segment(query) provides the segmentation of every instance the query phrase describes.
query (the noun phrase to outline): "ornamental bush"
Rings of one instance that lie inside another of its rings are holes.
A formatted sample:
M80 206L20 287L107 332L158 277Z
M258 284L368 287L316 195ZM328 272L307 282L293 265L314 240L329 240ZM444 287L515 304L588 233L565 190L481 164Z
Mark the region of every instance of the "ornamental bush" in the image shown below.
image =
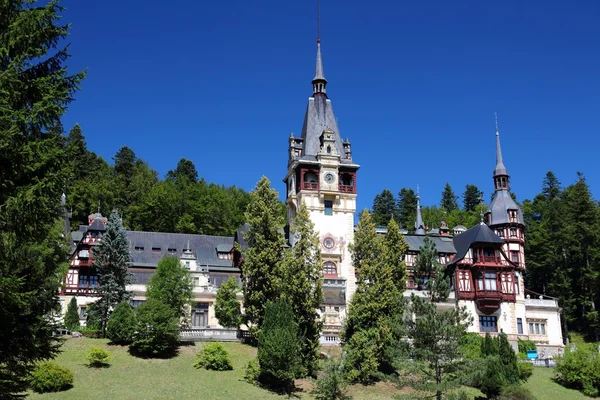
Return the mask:
M89 351L88 355L86 357L89 363L89 366L97 368L108 366L108 361L110 358L110 353L106 350L102 348L98 347L92 347Z
M80 326L79 315L78 310L77 301L75 296L73 296L70 301L65 315L63 320L65 328L66 328L70 331L79 331L81 327Z
M120 302L111 314L107 324L107 330L106 335L113 343L120 344L127 344L131 343L133 335L135 331L135 315L132 308L128 302Z
M497 400L536 400L536 397L526 388L522 386L516 385L511 385L502 389L501 393Z
M532 364L528 362L524 362L522 361L518 363L518 365L519 377L521 381L527 381L531 376L533 374L534 368Z
M337 400L346 398L345 393L348 383L345 377L342 366L342 360L331 358L326 360L322 373L316 382L313 394L317 400Z
M597 350L590 346L580 345L572 352L569 348L565 349L564 355L557 358L556 374L556 381L562 385L568 387L582 391L585 395L595 397L600 395L600 354Z
M203 368L209 370L224 371L233 369L229 357L229 355L224 347L220 343L215 342L211 343L207 343L197 355L198 359L193 366L198 369Z
M260 373L260 369L258 361L256 358L252 358L254 359L249 360L244 374L244 380L249 383L256 385L258 381Z
M164 356L169 355L175 351L178 345L179 339L179 318L167 304L155 299L149 299L137 308L135 313L136 327L133 337L132 346L133 350L142 354L152 356Z
M32 373L30 380L30 386L34 391L39 393L50 392L56 392L68 389L73 385L73 374L68 368L62 367L53 362L44 362L37 365Z
M535 342L534 342L530 340L524 340L518 339L518 352L526 355L527 351L533 350L537 350L537 346L536 346Z

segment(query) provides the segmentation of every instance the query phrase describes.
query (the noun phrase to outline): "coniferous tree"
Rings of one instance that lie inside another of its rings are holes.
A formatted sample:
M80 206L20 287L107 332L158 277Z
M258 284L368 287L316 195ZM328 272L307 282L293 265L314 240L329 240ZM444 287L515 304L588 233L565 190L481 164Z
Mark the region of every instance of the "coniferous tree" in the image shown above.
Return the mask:
M390 219L398 219L398 205L391 191L385 188L381 193L376 195L373 202L372 214L372 218L373 222L376 226L386 226Z
M434 271L440 264L438 260L439 258L438 252L434 242L429 237L425 237L422 245L419 250L419 253L415 260L414 267L413 265L414 274L420 288L427 288L427 285L432 276Z
M68 74L66 62L69 56L64 40L69 32L69 24L59 24L62 8L57 0L38 4L34 1L1 1L0 6L0 111L0 234L0 360L0 397L8 398L26 389L28 374L36 362L56 355L59 343L51 337L56 324L48 315L59 310L58 291L62 278L61 273L68 250L68 244L61 238L62 226L55 224L59 215L60 199L67 178L63 145L61 118L84 77L84 73Z
M482 200L483 196L483 192L475 185L467 184L465 190L463 194L463 207L464 211L477 211L477 208L480 204Z
M70 301L65 315L63 320L65 328L71 331L78 331L80 328L79 315L78 311L77 300L75 296L73 296Z
M412 230L414 227L416 217L417 201L416 195L413 189L402 188L398 194L398 207L399 223L402 228Z
M380 370L388 369L389 361L386 355L386 350L396 340L394 326L403 313L404 305L402 294L405 288L406 267L402 260L407 248L395 220L389 220L387 237L382 238L377 235L369 213L365 210L361 215L355 236L355 240L350 249L357 279L357 287L352 299L342 334L344 348L347 353L345 364L350 380L355 381L366 382L374 378Z
M227 281L221 284L217 292L215 306L215 316L218 320L220 325L227 327L233 327L238 328L241 322L241 317L240 302L238 301L237 296L241 289L234 277L230 276Z
M166 176L167 179L176 180L184 180L189 183L192 182L196 182L198 179L198 173L194 164L191 160L188 160L182 157L178 163L175 170L169 170Z
M459 208L458 205L458 197L454 193L449 183L447 182L442 193L442 199L440 205L442 209L449 213Z
M291 224L290 232L294 240L292 248L286 252L283 265L286 276L284 286L283 297L291 304L298 326L301 337L301 344L300 348L302 372L315 377L318 367L318 360L319 356L321 323L317 310L323 302L322 281L322 263L319 239L315 231L306 206L302 203L296 215Z
M245 315L244 316L246 323L258 328L262 323L265 305L268 300L276 301L280 298L285 278L282 265L284 242L283 234L280 230L283 226L283 219L279 211L278 200L278 193L270 187L270 181L263 176L251 194L251 200L245 213L249 228L245 237L248 247L244 249L239 249L243 255L243 262L241 268L243 287Z
M159 356L172 355L177 347L179 339L179 321L169 306L156 299L149 299L136 309L135 316L136 324L133 336L132 347L135 351L146 355Z
M172 310L173 314L185 324L188 316L188 308L191 303L193 296L193 285L191 277L188 271L181 262L178 257L166 255L160 261L155 272L149 280L147 288L147 295L148 299L155 299L165 304Z
M119 344L129 344L133 340L133 336L135 332L135 315L129 302L124 301L124 302L119 303L111 314L107 324L106 336L114 343Z
M99 281L99 285L97 289L100 298L96 303L99 311L101 326L101 334L105 337L106 327L110 312L116 305L123 301L127 300L131 297L131 293L126 290L126 285L131 283L131 275L128 269L131 259L129 252L129 245L125 230L122 224L121 218L118 212L113 211L110 216L106 227L106 231L103 236L100 244L95 251L94 267L98 273Z

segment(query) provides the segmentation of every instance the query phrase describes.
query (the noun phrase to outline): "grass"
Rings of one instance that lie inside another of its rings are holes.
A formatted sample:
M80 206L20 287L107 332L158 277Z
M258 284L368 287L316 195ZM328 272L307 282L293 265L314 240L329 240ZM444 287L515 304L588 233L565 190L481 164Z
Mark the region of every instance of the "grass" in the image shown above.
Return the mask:
M244 382L243 376L247 362L257 354L255 348L237 343L222 343L231 356L233 370L219 372L193 368L197 353L203 345L199 343L180 347L178 356L168 359L145 359L132 356L125 347L108 345L107 340L101 339L78 338L66 340L63 351L55 360L58 364L68 367L74 374L74 387L64 392L41 394L31 393L30 399L93 400L116 399L120 400L139 399L195 399L199 398L214 399L280 399L284 397ZM552 381L554 370L547 368L535 368L532 376L525 385L538 399L580 400L589 398L577 391L565 388ZM347 394L356 400L365 399L392 400L399 394L408 394L410 389L399 390L391 383L380 382L370 386L354 385L349 388ZM90 368L86 359L89 349L96 346L108 350L111 355L109 368ZM300 390L293 396L302 399L309 399L313 384L309 379L296 382ZM470 388L464 390L471 396L480 395L480 391Z
M553 368L536 367L533 374L524 385L527 388L533 393L536 398L541 400L546 399L574 400L591 399L578 391L566 388L551 380L554 376L555 372Z

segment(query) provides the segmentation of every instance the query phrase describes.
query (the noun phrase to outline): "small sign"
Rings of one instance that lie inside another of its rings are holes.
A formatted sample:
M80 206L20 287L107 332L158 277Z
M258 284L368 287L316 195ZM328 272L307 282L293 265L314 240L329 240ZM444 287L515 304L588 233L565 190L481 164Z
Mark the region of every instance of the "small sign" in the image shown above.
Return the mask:
M538 355L537 350L528 350L527 353L527 358L530 359L537 359L538 357Z

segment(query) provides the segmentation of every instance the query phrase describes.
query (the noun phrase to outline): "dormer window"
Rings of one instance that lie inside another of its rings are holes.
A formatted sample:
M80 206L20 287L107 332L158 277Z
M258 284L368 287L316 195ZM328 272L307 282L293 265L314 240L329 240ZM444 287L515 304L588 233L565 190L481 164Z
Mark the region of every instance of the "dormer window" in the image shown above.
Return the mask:
M142 245L136 245L134 249L139 252L144 251L144 246Z
M510 231L510 237L517 237L517 230L515 228L511 228Z
M171 247L167 249L168 253L171 254L175 254L177 253L177 249L173 247Z
M161 252L161 248L156 246L153 246L152 248L152 252L157 253Z

